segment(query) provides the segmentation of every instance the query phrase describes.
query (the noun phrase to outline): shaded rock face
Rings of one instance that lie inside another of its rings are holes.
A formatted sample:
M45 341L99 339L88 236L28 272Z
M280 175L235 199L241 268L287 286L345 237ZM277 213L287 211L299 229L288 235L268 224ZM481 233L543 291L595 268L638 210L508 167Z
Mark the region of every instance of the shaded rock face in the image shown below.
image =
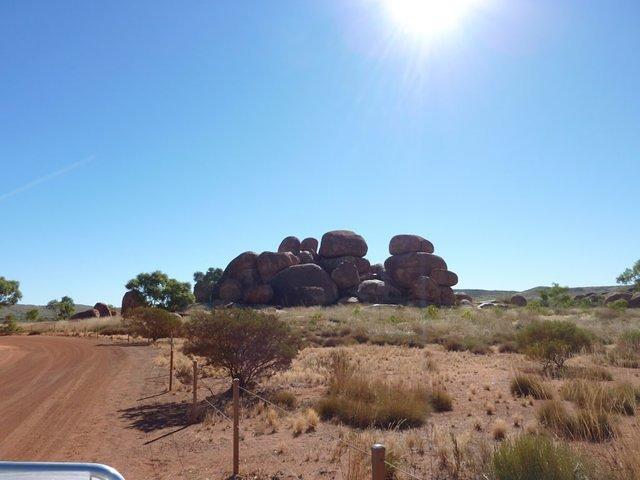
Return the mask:
M389 245L389 251L391 255L395 255L407 253L416 253L418 252L433 253L435 248L431 242L417 235L400 234L402 235L397 235L392 238Z
M347 256L364 257L368 250L367 244L363 237L351 231L343 230L336 230L324 234L321 240L319 252L318 252L321 257L331 258Z
M99 302L94 305L93 309L98 311L100 317L109 317L111 316L111 312L108 306L104 303Z
M447 266L443 259L437 255L420 252L408 253L390 256L385 262L385 269L394 285L400 288L410 288L414 280L421 276L430 276L432 271L435 269L447 270Z
M229 263L220 281L213 285L195 284L194 292L198 301L221 305L238 302L249 304L268 304L280 306L319 305L333 304L340 298L345 302L351 298L361 302L403 304L410 302L421 305L453 305L457 300L451 288L459 282L457 275L447 269L447 264L441 257L433 254L434 248L431 242L421 236L404 234L394 236L389 243L390 257L382 264L373 265L364 257L369 249L363 237L351 231L337 230L324 233L319 246L316 238L308 237L301 242L294 236L286 237L280 244L277 252L264 252L258 255L250 251L240 254Z
M358 269L355 264L347 261L345 261L339 265L332 271L331 276L332 279L340 290L344 290L359 286L360 280Z
M212 290L211 285L207 282L201 281L203 282L197 282L194 286L194 294L196 302L201 303L210 303L212 295Z
M245 291L243 299L245 303L250 304L268 304L272 300L273 296L273 290L271 286L266 284L251 287Z
M320 266L313 264L303 264L288 267L278 273L272 278L270 283L274 292L274 303L285 306L318 305L326 305L335 303L338 297L338 288L327 272L323 270Z
M438 303L440 302L441 294L441 290L436 282L431 278L427 276L420 276L414 280L411 286L409 298L416 300L424 300L429 302Z
M303 239L300 245L300 250L303 251L307 251L315 253L318 253L318 249L319 243L317 239L312 237L308 237L304 239Z
M342 257L328 258L320 258L318 263L328 272L330 273L341 264L346 262L355 264L357 268L359 274L363 275L369 272L371 267L370 263L367 259L359 257L349 256L340 256Z
M367 280L360 283L357 292L357 297L360 301L365 303L392 304L401 303L403 299L402 294L400 291L390 284L380 280Z
M220 299L226 302L237 302L243 298L242 284L237 280L233 279L229 279L227 280L223 280L220 285L220 291L219 293Z
M610 294L605 297L604 302L605 305L609 304L618 300L626 300L628 303L631 299L633 294L626 292L615 292Z
M451 287L455 286L458 282L458 276L453 272L446 270L436 268L431 271L431 277L438 285Z
M268 283L274 275L285 268L300 263L298 257L290 251L282 252L277 253L273 252L262 252L257 258L257 268L263 282Z
M297 257L299 261L299 263L303 264L310 263L315 263L316 261L316 257L314 252L305 250L303 250L298 253Z
M639 292L632 295L628 302L628 306L631 308L640 308L640 292Z
M278 248L278 253L287 252L292 252L297 254L301 249L301 242L297 237L293 236L289 236L284 238L280 244Z
M511 304L516 306L523 307L527 305L527 301L525 297L521 295L513 295L510 299Z
M71 320L75 320L93 318L97 318L101 316L100 311L95 308L87 310L80 312L79 312L68 318ZM109 315L106 316L110 316L110 313Z
M144 298L138 291L134 290L130 290L125 293L122 300L121 313L122 317L128 317L134 309L147 306L146 300Z

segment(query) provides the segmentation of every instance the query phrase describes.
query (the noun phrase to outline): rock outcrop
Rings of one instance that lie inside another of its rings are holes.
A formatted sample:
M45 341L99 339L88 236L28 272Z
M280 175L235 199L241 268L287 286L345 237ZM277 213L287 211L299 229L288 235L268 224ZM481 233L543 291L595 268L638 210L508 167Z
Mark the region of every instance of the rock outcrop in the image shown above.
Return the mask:
M138 291L134 290L128 290L124 295L122 300L121 315L127 318L134 309L147 306L145 298Z
M94 305L93 309L98 311L100 317L109 317L111 316L111 312L107 304L99 302Z
M527 301L525 297L523 295L515 294L517 295L513 295L510 299L511 304L519 307L523 307L527 305Z
M264 252L258 255L253 252L244 252L232 260L224 271L220 281L206 289L201 285L197 286L196 297L216 304L242 303L252 305L303 306L358 302L373 303L402 304L413 302L420 305L431 304L449 306L457 303L452 287L458 283L458 276L449 270L446 263L441 257L434 254L434 245L425 238L415 235L398 235L392 238L389 245L390 257L382 264L372 265L365 257L368 251L368 245L363 237L352 231L337 230L325 233L319 243L314 237L306 237L301 243L295 235L284 238L276 252Z
M93 308L94 309L91 309L79 312L68 318L71 320L76 320L93 318L97 318L101 316L99 311L97 309Z

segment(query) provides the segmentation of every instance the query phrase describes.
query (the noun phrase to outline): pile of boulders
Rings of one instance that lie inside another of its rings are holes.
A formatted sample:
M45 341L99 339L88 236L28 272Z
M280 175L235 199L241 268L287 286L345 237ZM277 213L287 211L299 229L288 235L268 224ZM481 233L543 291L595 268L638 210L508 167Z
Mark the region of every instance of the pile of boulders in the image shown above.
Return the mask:
M226 268L220 281L212 286L197 282L194 288L197 301L205 303L292 306L327 305L338 303L374 303L434 305L454 305L455 298L452 288L458 281L457 275L450 271L442 258L433 254L434 248L431 242L417 235L398 235L392 238L389 247L390 257L382 264L371 265L366 258L368 247L363 237L351 231L339 230L325 233L319 242L314 238L306 238L301 241L294 236L286 237L281 243L277 252L244 252L232 260Z
M93 318L108 317L117 315L117 311L114 309L110 309L108 305L101 302L99 302L94 305L94 308L79 312L75 314L68 319L73 320Z

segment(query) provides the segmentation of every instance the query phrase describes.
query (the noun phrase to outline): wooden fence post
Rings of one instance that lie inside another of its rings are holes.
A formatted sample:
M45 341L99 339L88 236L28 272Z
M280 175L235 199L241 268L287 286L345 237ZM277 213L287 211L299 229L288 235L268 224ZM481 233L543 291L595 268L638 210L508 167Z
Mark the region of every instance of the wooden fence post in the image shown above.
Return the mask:
M372 480L385 480L386 473L385 460L385 447L380 444L374 444L371 449L372 473Z
M239 379L235 378L232 383L233 401L233 477L236 478L239 473L239 412L240 408L239 401Z
M197 402L198 380L198 369L197 360L193 359L193 373L192 390L193 388L192 398L191 421L195 423L197 416Z
M169 380L169 391L172 391L173 379L174 358L173 343L173 336L171 336L170 343L170 359Z

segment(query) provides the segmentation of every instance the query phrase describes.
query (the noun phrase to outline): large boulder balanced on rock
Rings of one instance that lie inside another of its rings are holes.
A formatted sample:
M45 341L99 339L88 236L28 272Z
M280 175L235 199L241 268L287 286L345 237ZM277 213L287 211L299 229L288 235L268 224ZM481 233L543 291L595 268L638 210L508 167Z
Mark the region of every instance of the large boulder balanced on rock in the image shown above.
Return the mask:
M279 253L287 252L298 253L301 249L301 242L297 237L293 236L289 236L284 238L280 244L278 248Z
M336 302L338 298L338 288L327 272L318 265L314 264L302 264L288 267L275 274L270 283L274 292L273 299L276 305L291 306L328 305Z
M458 282L458 276L453 272L446 270L437 268L432 270L430 276L438 285L443 286L451 287L455 286Z
M300 244L300 250L303 251L307 251L315 253L318 253L318 249L319 243L317 239L312 237L308 237L304 239L303 239Z
M392 238L389 244L389 253L393 255L416 252L434 253L434 247L431 242L417 235L400 234L393 237Z
M343 230L336 230L324 234L321 240L320 248L318 253L321 257L330 258L341 257L345 256L364 257L368 250L367 244L363 237L351 231Z
M285 268L300 263L298 257L293 253L289 251L284 252L264 252L259 255L256 262L258 271L263 282L268 283L274 275Z
M406 289L411 288L413 282L420 276L430 276L434 269L438 269L447 270L447 266L444 260L440 257L433 254L422 252L411 252L390 256L385 262L385 269L390 278L392 283L397 287Z

